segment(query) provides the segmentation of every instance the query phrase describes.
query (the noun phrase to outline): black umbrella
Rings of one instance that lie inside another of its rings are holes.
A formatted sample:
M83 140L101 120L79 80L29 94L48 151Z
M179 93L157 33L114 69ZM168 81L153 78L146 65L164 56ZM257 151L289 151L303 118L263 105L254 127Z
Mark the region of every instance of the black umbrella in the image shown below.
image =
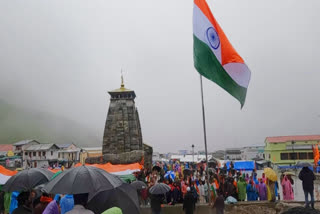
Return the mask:
M109 173L102 169L96 167L90 166L80 166L64 171L58 175L52 180L46 184L43 190L48 193L59 194L72 194L91 193L95 193L101 191L112 189L118 187L123 184L123 181L118 177Z
M26 169L17 173L17 174L11 177L5 184L3 188L3 191L9 192L18 191L29 191L33 189L33 188L37 186L45 183L49 181L53 175L54 174L50 171L45 169L39 168L29 168L31 169Z
M168 184L160 183L158 183L156 184L149 189L149 191L152 195L153 194L157 195L164 194L169 191L171 190L170 186L166 185Z
M140 181L135 181L130 184L132 186L137 190L145 189L147 186L144 182Z
M121 208L123 214L140 214L140 210L137 192L136 189L129 184L124 183L121 186L114 189L101 192L97 194L89 201L88 206L87 204L88 209L92 210L95 214L100 214L106 210L112 207L117 207Z
M44 189L45 184L40 184L42 185L39 185L35 187L34 186L34 190L37 190L42 191L43 187Z

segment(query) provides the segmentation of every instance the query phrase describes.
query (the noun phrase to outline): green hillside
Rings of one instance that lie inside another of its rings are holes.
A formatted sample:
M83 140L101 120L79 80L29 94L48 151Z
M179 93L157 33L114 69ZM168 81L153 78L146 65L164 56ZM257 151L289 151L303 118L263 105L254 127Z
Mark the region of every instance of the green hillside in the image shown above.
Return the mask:
M43 143L68 143L72 142L81 146L94 146L101 145L102 141L99 136L93 134L94 132L85 127L82 126L75 122L62 117L47 113L37 112L21 108L7 103L0 99L0 144L9 144L26 139L35 139Z

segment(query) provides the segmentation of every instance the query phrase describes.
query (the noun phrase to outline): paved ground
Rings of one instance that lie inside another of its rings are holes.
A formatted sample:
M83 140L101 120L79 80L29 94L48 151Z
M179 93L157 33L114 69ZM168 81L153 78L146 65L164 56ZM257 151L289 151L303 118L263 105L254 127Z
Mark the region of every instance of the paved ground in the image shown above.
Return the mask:
M267 202L263 202L257 201L259 202L242 202L232 205L227 205L225 210L225 214L320 214L320 202L316 202L315 206L316 210L304 209L304 203L295 201L293 202L279 202L275 203ZM184 214L181 203L173 206L165 205L162 209L162 214ZM194 214L216 214L215 210L206 204L201 205L197 205L197 207ZM141 209L141 214L151 214L151 210L150 207L145 207Z

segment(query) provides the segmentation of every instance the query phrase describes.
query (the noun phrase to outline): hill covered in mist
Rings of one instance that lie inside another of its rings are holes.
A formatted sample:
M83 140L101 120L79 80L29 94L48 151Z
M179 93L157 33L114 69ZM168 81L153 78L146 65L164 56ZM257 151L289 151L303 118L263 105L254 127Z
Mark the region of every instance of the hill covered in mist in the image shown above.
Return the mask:
M81 125L76 122L66 118L49 113L39 112L10 104L0 99L0 144L9 144L26 139L35 139L42 143L70 143L72 142L80 146L97 146L102 145L102 138L96 134L97 132Z

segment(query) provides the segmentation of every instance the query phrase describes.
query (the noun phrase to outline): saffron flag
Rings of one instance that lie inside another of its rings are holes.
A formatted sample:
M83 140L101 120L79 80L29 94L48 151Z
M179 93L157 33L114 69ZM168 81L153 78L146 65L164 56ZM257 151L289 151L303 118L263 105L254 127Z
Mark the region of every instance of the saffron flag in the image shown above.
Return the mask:
M213 16L208 5L205 0L194 0L193 21L194 57L194 66L200 74L216 83L239 101L242 109L245 102L246 94L251 74L249 69L241 57L232 46L221 28Z
M314 166L318 166L319 158L319 153L318 144L312 146L314 159Z

